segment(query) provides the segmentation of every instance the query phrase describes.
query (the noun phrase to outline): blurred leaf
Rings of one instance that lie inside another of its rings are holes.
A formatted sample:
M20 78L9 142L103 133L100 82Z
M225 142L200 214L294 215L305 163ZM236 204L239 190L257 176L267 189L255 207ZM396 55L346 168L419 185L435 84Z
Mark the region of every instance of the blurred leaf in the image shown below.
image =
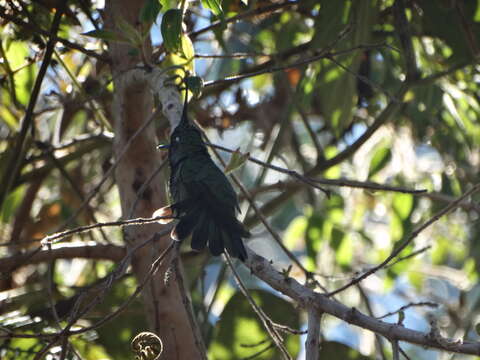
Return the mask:
M4 223L8 223L11 219L19 205L20 205L25 193L25 186L19 186L9 193L1 207L1 221Z
M109 41L126 42L127 42L126 38L122 36L122 35L112 31L106 30L93 30L85 33L83 33L80 35L96 38L103 40Z
M358 351L346 345L339 342L333 341L324 341L321 343L319 359L327 359L358 360L374 360L374 358L369 357L361 355Z
M308 224L308 218L302 215L297 217L291 221L284 235L285 246L291 250L293 250L296 246L299 241L303 241Z
M399 240L403 237L405 232L404 231L402 219L396 214L395 213L391 215L390 222L390 235L392 240L395 241Z
M393 202L393 206L394 210L399 217L403 220L407 219L411 214L413 210L413 206L414 202L413 195L409 194L399 193L395 193L394 195Z
M374 154L370 163L368 178L370 178L376 174L386 166L391 159L392 155L391 150L389 144L383 144L378 147Z
M160 0L146 0L140 12L139 16L140 22L148 24L155 23L162 6L159 1Z
M211 10L214 15L218 16L222 15L223 12L220 0L202 0L202 5L206 8Z
M16 97L22 105L26 105L30 98L31 91L37 71L37 66L33 64L26 66L25 65L30 52L26 43L18 41L11 41L6 51L6 57L13 71L15 72L14 76Z
M164 42L165 48L170 52L177 52L181 45L182 14L181 9L169 9L163 16L161 26L161 32Z
M345 271L350 269L351 262L353 258L354 250L354 245L351 236L348 234L346 234L341 231L337 234L338 229L334 229L332 233L332 239L336 236L341 236L340 245L337 249L335 256L337 262Z
M12 113L8 107L0 105L0 119L8 126L10 130L16 130L18 126L18 120Z
M238 291L229 301L223 311L220 319L214 331L213 341L210 345L208 353L208 358L214 360L235 360L250 356L269 346L270 346L270 339L258 317L253 311L243 295ZM280 321L284 324L297 330L300 325L299 317L292 304L264 290L255 290L250 292L257 305L261 307L273 321ZM291 334L286 335L285 344L291 355L295 358L300 348L299 337ZM254 359L277 359L281 356L275 346L265 352L259 355ZM286 318L285 314L290 314Z
M188 36L182 33L181 37L181 41L180 54L181 54L183 58L190 62L194 60L195 52L193 44Z
M308 222L307 227L305 232L305 236L307 259L306 267L309 271L313 271L316 267L317 255L320 250L321 244L326 238L325 223L325 219L317 212L313 212L308 218Z
M227 174L232 172L237 169L243 166L248 159L251 153L247 153L243 154L239 151L239 147L237 150L235 150L232 154L229 162L225 168L224 172Z
M123 18L121 17L117 17L116 19L116 23L118 27L121 31L123 36L127 39L130 44L136 47L141 47L143 44L143 37L140 31L138 30L131 24Z

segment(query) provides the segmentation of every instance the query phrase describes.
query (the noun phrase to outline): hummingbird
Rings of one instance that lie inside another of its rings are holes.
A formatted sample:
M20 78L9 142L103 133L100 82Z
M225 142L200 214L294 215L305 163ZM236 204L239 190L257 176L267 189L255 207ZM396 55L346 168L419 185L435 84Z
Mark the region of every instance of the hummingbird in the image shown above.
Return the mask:
M154 216L163 216L170 215L179 220L171 234L172 238L180 241L185 239L192 233L191 246L193 250L202 251L207 245L212 255L218 256L227 250L228 254L243 261L247 258L247 254L242 239L250 237L250 233L236 217L236 212L240 211L237 196L230 182L220 168L214 163L209 154L199 129L189 120L187 112L188 94L187 89L181 120L170 136L170 144L158 146L162 148L168 148L168 153L170 168L169 191L174 204L155 211Z

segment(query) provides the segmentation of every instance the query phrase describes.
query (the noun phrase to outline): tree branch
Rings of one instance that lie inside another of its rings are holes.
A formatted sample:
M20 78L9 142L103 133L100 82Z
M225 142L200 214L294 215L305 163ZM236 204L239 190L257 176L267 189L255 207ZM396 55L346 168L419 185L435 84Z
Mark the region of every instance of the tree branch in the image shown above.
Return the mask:
M366 315L354 308L348 307L340 303L314 291L306 286L302 286L298 281L277 271L269 261L253 252L247 248L248 257L245 263L252 273L275 289L298 303L298 305L304 309L314 308L320 312L324 312L349 323L374 332L380 334L389 339L393 339L432 348L453 352L476 355L480 355L480 343L476 342L468 342L456 341L438 336L440 335L433 336L429 333L422 332L411 329L395 324L385 322Z

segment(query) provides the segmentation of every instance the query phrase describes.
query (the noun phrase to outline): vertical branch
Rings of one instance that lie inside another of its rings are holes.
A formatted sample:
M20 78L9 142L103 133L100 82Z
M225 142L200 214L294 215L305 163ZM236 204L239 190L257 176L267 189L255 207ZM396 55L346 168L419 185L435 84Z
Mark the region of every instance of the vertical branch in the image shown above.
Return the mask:
M392 343L392 354L393 360L399 360L400 358L400 350L399 345L397 340L394 340L390 343Z
M305 341L306 360L319 360L319 356L320 332L320 323L322 314L312 307L308 309L308 330L306 342Z

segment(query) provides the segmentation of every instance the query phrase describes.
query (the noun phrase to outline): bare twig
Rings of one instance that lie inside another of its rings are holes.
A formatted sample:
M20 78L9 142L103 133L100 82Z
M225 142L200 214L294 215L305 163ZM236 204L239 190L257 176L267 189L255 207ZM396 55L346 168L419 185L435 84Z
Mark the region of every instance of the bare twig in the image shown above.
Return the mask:
M315 184L329 185L345 187L360 188L381 191L388 191L405 193L418 194L424 193L428 190L423 189L415 190L382 184L366 181L360 181L348 179L321 179L313 178L300 174L296 171L283 168L257 159L250 156L249 155L248 160L259 165L290 176L298 180L322 191L328 193L328 191ZM206 142L206 145L231 153L236 151L219 145Z
M95 229L100 228L106 227L127 226L140 225L158 222L158 220L167 219L173 219L173 216L156 216L158 217L146 218L139 218L124 220L114 221L110 222L98 223L93 224L79 227L61 232L56 233L45 237L41 240L42 244L54 243L56 241L72 235L81 233Z
M379 317L376 318L378 319L382 319L399 313L409 308L414 307L419 307L424 306L429 307L436 308L439 306L438 304L433 302L425 301L426 302L422 302L410 303L405 305L394 311L385 314Z

